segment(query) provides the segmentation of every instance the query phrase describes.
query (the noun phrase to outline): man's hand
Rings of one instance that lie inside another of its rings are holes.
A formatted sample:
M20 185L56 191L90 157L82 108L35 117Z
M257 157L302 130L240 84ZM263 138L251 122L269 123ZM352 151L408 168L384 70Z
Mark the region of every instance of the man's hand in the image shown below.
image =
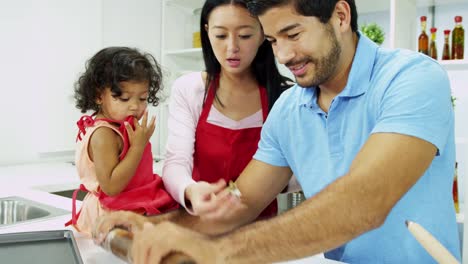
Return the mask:
M146 222L142 229L134 232L133 242L131 250L133 263L138 264L142 264L167 263L163 261L172 254L183 254L196 263L223 263L225 260L219 246L211 239L193 231L169 222L165 222L155 225Z
M132 212L126 211L116 211L108 214L97 219L92 235L94 242L99 245L103 243L105 239L108 234L113 228L118 227L126 229L130 231L130 232L134 232L143 228L143 223L151 221L146 217Z
M145 110L142 120L140 125L135 118L133 120L135 129L133 129L131 125L127 123L125 124L129 139L130 143L130 146L135 147L139 147L143 150L151 137L155 129L155 117L153 116L148 125L148 110Z

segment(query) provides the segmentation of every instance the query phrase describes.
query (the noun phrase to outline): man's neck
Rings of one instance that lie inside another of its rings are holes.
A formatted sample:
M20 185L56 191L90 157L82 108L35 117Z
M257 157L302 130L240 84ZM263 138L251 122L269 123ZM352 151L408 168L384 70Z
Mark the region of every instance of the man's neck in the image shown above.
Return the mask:
M345 41L342 47L342 52L340 62L337 66L336 72L332 78L326 82L322 84L320 84L319 88L321 91L321 95L331 98L333 98L341 92L346 86L353 62L356 51L359 38L356 33L352 33L352 34L349 38L349 40Z

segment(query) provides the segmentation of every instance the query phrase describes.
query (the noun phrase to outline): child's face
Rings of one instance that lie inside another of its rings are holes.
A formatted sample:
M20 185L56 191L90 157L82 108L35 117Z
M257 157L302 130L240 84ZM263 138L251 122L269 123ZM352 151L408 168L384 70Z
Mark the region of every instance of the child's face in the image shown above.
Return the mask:
M119 83L122 93L119 97L114 97L110 89L107 87L97 100L97 102L101 107L98 114L102 115L107 118L119 121L123 121L127 117L131 115L138 120L142 117L147 106L147 102L149 87L148 82L142 82L124 81Z

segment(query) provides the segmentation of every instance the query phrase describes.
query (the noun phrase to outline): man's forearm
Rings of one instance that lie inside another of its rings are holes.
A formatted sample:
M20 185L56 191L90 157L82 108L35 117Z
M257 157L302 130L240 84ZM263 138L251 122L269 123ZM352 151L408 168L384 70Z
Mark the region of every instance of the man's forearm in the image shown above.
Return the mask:
M248 220L243 220L240 218L245 218L240 215L235 219L231 219L223 221L217 220L201 220L199 216L194 216L188 213L182 208L167 213L148 218L154 224L158 224L165 221L169 221L181 226L185 227L203 234L216 236L217 235L223 234L233 230L234 228L239 227L243 223L250 221Z
M355 158L348 173L331 183L320 192L289 212L265 222L259 222L240 229L227 236L220 239L219 243L231 263L268 262L304 257L336 248L363 233L378 227L383 224L387 216L395 205L419 179L430 165L436 153L435 146L423 140L409 136L392 133L378 133L372 135Z
M177 209L167 212L166 213L148 217L147 220L154 224L156 224L155 225L165 221L175 222L173 221L178 218L182 215L183 215L185 210L183 208L181 209Z
M256 222L241 228L226 236L218 239L222 250L227 256L226 263L267 263L284 260L301 258L333 249L366 231L373 229L381 224L381 217L368 211L369 208L356 202L370 195L363 192L361 199L355 196L355 191L350 197L350 192L345 190L348 184L340 179L313 198L306 201L297 207L284 214L269 220Z

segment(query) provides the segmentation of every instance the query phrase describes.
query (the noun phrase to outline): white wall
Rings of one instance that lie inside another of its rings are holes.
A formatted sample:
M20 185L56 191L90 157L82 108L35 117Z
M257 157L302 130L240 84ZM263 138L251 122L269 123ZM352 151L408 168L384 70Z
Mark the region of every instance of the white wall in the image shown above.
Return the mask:
M102 23L103 27L102 30L103 47L112 46L126 46L135 47L143 51L151 53L160 64L161 60L161 8L162 4L161 0L102 0L103 4ZM159 130L156 129L151 139L153 154L155 155L159 154ZM156 107L149 107L149 114L157 116L157 122L162 119L158 115L159 112ZM158 129L161 125L157 123Z
M38 161L42 158L73 153L77 129L75 123L81 114L74 106L73 93L73 85L79 74L84 71L85 61L104 46L124 45L133 46L149 52L159 59L160 45L160 10L161 0L138 0L134 1L116 0L86 0L74 1L52 0L20 0L12 1L0 0L0 55L2 59L0 65L1 92L3 99L0 105L1 120L0 147L0 165Z
M160 60L161 46L161 42L160 38L161 32L161 0L102 0L104 6L102 16L102 26L103 46L128 46L135 47L150 53L157 59Z
M73 1L51 0L38 1L32 0L23 0L11 1L1 0L0 17L0 55L2 59L0 64L1 92L3 99L0 105L1 120L0 153L0 165L38 159L40 153L47 152L61 151L73 148L75 131L74 121L78 116L78 111L74 109L72 85L86 58L101 46L101 5L99 1L91 0Z

